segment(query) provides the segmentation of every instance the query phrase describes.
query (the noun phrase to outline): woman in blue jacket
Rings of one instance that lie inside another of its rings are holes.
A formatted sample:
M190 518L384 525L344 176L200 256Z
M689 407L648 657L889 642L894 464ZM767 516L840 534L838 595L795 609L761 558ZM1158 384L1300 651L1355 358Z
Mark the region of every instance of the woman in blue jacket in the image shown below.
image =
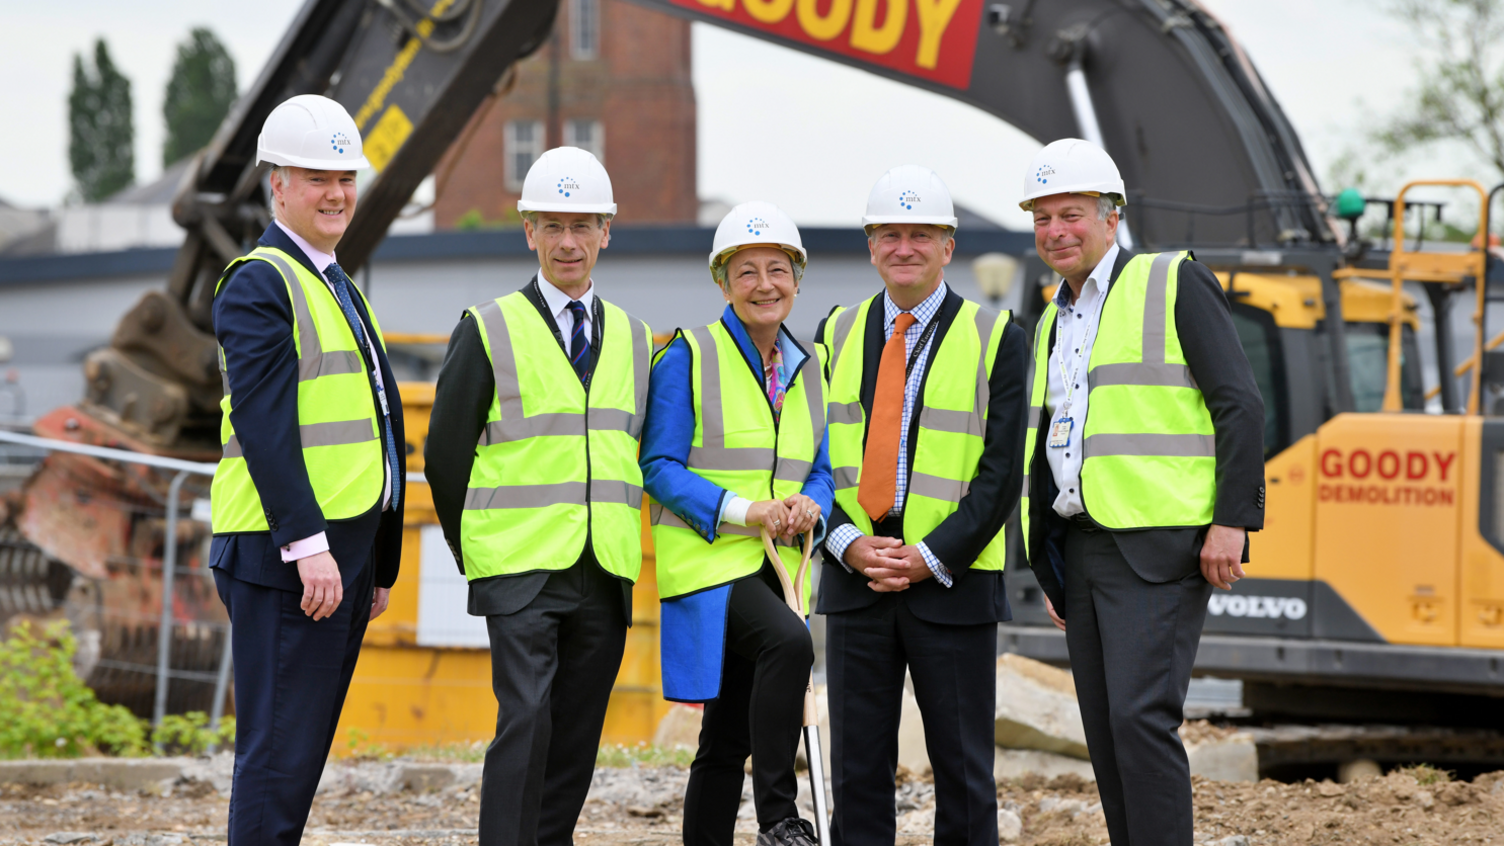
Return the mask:
M825 389L822 354L803 348L784 327L807 261L796 226L773 204L752 201L734 208L718 226L709 267L728 304L717 323L678 333L654 363L640 458L646 491L653 499L652 517L660 597L664 694L670 700L705 703L704 723L685 798L685 846L731 846L747 756L751 756L760 846L814 846L813 827L797 814L794 762L801 732L804 696L814 656L806 621L788 607L774 566L784 566L793 577L807 532L819 547L834 494L825 435ZM778 540L778 561L769 560L759 536L764 527Z

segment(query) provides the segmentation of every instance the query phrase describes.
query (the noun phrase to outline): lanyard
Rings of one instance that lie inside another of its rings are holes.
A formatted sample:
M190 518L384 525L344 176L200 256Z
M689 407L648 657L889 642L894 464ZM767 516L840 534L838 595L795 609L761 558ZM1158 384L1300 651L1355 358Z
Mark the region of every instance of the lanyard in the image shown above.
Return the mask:
M383 383L379 375L379 361L376 357L376 351L370 327L361 320L357 310L355 319L361 323L361 327L366 339L366 343L360 353L363 361L369 356L371 368L370 375L384 418L390 419L390 409ZM333 283L325 277L323 281L338 303L338 296L335 292Z
M913 350L910 355L907 363L905 376L906 381L911 374L920 354L923 350L933 334L939 322L933 315L917 341Z
M1069 415L1075 388L1082 364L1086 357L1075 352L1074 366L1069 375L1065 371L1066 345L1056 344L1059 357L1057 362L1066 395L1061 405L1060 416L1065 417ZM1107 295L1107 291L1100 291L1093 305L1091 315L1086 332L1076 345L1077 350L1088 349L1099 325L1100 315ZM1077 314L1078 325L1082 315Z

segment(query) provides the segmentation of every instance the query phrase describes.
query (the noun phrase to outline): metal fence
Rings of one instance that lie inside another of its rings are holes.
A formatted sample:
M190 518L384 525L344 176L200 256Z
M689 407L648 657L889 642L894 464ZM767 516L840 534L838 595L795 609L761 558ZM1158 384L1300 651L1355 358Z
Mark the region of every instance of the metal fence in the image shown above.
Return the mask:
M165 526L161 565L161 608L156 641L156 661L154 666L102 657L97 662L106 668L153 673L155 677L152 717L153 726L160 725L167 711L169 687L173 678L215 683L210 719L210 729L217 729L223 716L232 663L229 624L203 621L189 623L194 626L223 627L222 649L212 673L171 668L171 654L177 607L176 580L178 576L208 579L213 588L206 556L200 568L179 568L179 523L182 519L182 486L192 476L212 477L217 465L94 446L0 430L0 442L44 453L62 452L146 467L173 474L164 503Z

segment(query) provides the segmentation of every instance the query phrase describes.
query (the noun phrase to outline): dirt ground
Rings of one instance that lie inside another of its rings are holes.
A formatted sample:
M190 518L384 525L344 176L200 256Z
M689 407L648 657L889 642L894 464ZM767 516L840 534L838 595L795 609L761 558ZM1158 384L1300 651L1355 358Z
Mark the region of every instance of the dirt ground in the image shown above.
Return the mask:
M1504 772L1486 774L1469 783L1449 781L1433 771L1405 771L1354 783L1229 783L1198 780L1194 788L1197 842L1227 846L1292 846L1317 843L1386 844L1504 844ZM112 844L116 846L165 846L222 841L228 800L205 781L146 791L113 791L94 785L0 786L0 844ZM325 792L315 800L304 845L475 844L478 789L471 784L422 793ZM666 767L599 772L577 832L577 846L670 846L679 842L684 771ZM1095 786L1070 775L1053 779L1027 778L998 786L1005 842L1039 846L1092 846L1108 842ZM912 846L929 841L933 826L934 792L931 782L904 774L898 784L899 843ZM738 843L751 844L756 829L747 804L738 825ZM1013 818L1019 823L1017 834L1008 839Z

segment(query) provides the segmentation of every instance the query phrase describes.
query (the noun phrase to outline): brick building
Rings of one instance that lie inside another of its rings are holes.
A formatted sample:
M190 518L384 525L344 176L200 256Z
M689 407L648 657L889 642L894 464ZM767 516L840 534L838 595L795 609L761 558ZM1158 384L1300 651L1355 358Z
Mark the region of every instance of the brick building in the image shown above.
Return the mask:
M698 209L696 186L696 112L690 65L690 23L619 0L561 0L553 37L536 53L519 64L512 90L479 112L437 168L435 224L440 230L517 222L516 204L527 169L542 151L561 145L574 145L593 151L610 173L622 224L694 224Z

